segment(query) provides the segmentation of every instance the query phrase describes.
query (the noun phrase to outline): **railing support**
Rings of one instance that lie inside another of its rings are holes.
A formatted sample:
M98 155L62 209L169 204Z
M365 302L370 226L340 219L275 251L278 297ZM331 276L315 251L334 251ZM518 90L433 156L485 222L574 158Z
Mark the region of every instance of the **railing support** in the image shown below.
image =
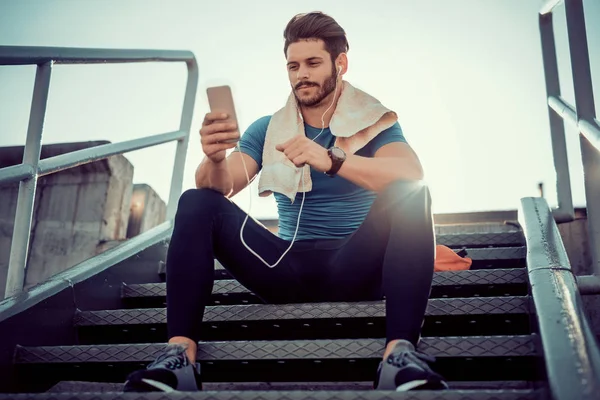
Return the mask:
M563 119L548 106L548 113L554 164L556 175L556 185L558 204L558 209L554 210L555 217L557 222L571 222L574 218L574 209L573 204L565 132L565 125ZM560 86L554 34L552 14L550 13L539 14L539 23L547 100L560 97ZM550 11L556 6L558 2L552 1L546 4Z
M567 0L565 6L574 89L577 118L578 123L584 121L591 123L595 121L595 109L585 21L582 0ZM600 240L600 151L593 146L590 139L580 135L580 141L584 171L584 179L586 198L589 237L592 262L592 269L595 274L600 274L600 262L599 258Z
M40 157L42 136L47 104L52 67L52 61L38 65L35 80L26 144L24 149L23 164L31 166L35 172L31 178L20 182L11 246L8 272L5 290L5 298L20 292L23 288L25 276L26 264L28 254L35 196L38 176L37 171Z
M591 295L600 294L600 276L596 275L587 275L583 276L576 276L577 281L577 285L579 290L582 295Z
M178 199L181 194L183 181L183 176L192 120L198 80L198 69L196 63L188 63L188 77L185 94L183 107L180 120L180 126L179 130L187 133L184 138L177 142L177 146L171 183L171 188L166 213L166 220L174 219L178 203Z

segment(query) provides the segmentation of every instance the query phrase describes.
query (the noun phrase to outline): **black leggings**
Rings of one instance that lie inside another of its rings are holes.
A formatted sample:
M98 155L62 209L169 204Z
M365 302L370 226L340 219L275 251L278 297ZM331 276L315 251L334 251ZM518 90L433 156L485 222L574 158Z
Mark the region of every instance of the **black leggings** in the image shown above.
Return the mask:
M276 267L270 269L244 247L239 237L240 229L246 215L238 206L218 192L208 189L194 189L184 192L180 198L167 258L167 316L169 337L183 336L200 341L201 321L212 292L214 279L214 258L218 259L227 271L244 286L268 303L326 302L382 300L385 295L386 311L386 340L405 339L416 345L419 338L433 278L435 243L430 196L427 187L417 182L395 181L378 195L362 225L352 234L345 238L334 240L306 240L295 242L292 248ZM276 236L250 217L244 229L244 241L272 266L289 246L289 242Z

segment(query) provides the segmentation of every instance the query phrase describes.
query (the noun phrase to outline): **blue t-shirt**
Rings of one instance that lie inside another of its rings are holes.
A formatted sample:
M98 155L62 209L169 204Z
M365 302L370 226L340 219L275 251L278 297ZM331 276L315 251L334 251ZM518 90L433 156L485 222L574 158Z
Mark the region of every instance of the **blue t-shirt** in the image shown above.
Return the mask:
M317 239L341 239L352 233L362 224L376 197L376 193L363 188L337 175L332 178L311 168L310 170L313 187L310 192L306 192L296 240ZM242 151L252 157L257 162L260 171L262 167L262 158L266 132L272 116L265 116L252 123L242 136L239 144ZM284 194L274 193L278 209L279 219L279 237L291 241L295 232L300 206L302 202L302 193L298 193L293 204ZM383 131L355 154L364 157L373 157L377 150L386 144L393 142L406 142L399 124L397 123L388 129ZM328 127L318 137L315 142L326 148L333 146L335 139ZM313 139L321 132L321 128L315 128L305 123L305 132L308 139Z

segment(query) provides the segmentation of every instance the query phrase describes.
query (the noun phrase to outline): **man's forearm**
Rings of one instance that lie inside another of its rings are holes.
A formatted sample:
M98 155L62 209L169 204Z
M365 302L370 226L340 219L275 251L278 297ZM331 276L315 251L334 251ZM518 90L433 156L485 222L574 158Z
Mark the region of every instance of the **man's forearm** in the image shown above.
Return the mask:
M227 197L233 190L233 180L228 168L226 159L219 163L213 163L210 159L205 158L196 170L195 179L197 188L209 188L220 192Z
M383 189L395 180L419 180L423 179L423 171L410 159L402 157L379 157L371 158L354 155L348 155L346 160L338 172L338 175L366 189L377 192Z

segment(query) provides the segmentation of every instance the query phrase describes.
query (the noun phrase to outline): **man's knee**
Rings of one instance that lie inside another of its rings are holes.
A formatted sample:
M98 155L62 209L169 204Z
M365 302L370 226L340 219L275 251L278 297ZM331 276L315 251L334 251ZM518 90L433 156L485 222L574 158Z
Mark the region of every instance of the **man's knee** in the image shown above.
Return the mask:
M191 189L187 190L180 196L178 204L177 215L189 215L191 214L196 215L203 213L207 213L209 215L214 215L216 210L221 207L229 201L223 194L211 189L202 188L200 189Z

